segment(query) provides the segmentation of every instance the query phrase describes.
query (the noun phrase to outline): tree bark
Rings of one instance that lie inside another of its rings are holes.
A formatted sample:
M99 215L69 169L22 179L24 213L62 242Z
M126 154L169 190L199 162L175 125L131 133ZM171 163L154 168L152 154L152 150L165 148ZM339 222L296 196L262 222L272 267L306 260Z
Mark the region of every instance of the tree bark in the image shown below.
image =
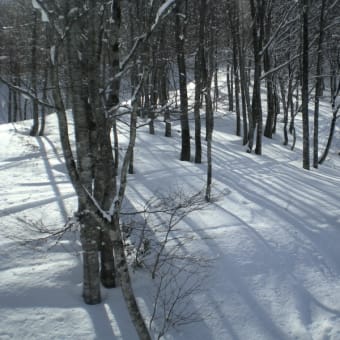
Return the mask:
M249 133L248 152L252 151L254 139L254 133L256 129L256 144L255 153L260 155L262 152L262 116L260 80L261 74L261 60L260 53L262 44L263 34L263 3L262 1L255 6L254 0L250 0L251 14L253 22L252 34L253 38L254 69L254 79L251 114L249 114L250 119L249 122Z
M330 128L329 135L328 137L326 146L324 151L322 155L319 160L319 164L321 164L324 162L328 155L330 149L334 134L336 123L338 116L337 116L340 106L338 108L333 110L333 114L331 123Z
M195 56L195 97L194 106L195 128L195 163L201 163L202 153L201 130L201 119L200 115L201 99L202 88L201 65L200 56L199 54L203 52L199 49Z
M176 0L175 14L176 16L176 29L175 36L176 40L177 60L179 76L180 98L180 104L181 112L180 116L181 124L181 142L182 140L180 160L183 161L190 161L191 156L190 147L190 132L188 116L188 106L187 83L186 69L185 54L184 46L185 42L186 20L187 6L187 1Z
M264 136L268 138L272 138L275 113L274 94L273 86L274 80L274 75L273 74L266 76L267 94L267 116L264 133ZM271 14L272 8L272 2L267 11L265 27L265 41L264 43L268 42L271 36L271 22L272 18ZM269 47L265 49L263 61L264 70L266 74L271 68L271 62L270 49Z
M201 163L202 152L201 131L201 124L200 109L201 105L202 91L205 85L203 78L203 67L205 67L204 45L205 33L205 26L207 5L206 0L201 0L199 13L200 17L199 24L199 31L197 51L195 57L195 100L194 104L195 126L195 163Z
M239 66L237 52L237 46L235 30L233 30L233 39L232 37L233 45L233 68L235 84L235 89L234 87L235 95L235 100L236 120L236 134L237 136L241 136L241 121L240 106L240 102L239 98L240 90L239 70ZM235 25L234 23L233 26Z
M310 170L309 137L309 123L308 102L309 98L308 89L308 80L309 64L308 47L309 43L308 20L308 11L309 7L308 0L302 0L302 18L303 26L302 59L302 110L303 132L303 169Z
M251 114L251 108L250 101L249 88L246 75L244 55L244 51L241 38L240 29L241 29L240 24L239 16L240 16L239 4L238 0L234 1L235 14L236 36L236 43L239 61L240 81L241 92L242 106L243 130L243 145L246 145L248 142L248 121L247 123L248 118Z
M322 47L324 35L324 15L326 0L322 0L321 7L319 29L319 37L317 55L316 77L315 94L314 118L314 122L313 145L313 167L318 168L319 161L318 157L318 153L319 147L318 149L319 141L318 137L319 129L319 100L322 94L322 64L323 60Z
M31 59L31 80L33 93L37 98L37 45L38 35L37 31L38 27L37 10L33 8L33 23L32 36ZM39 106L37 100L33 99L33 124L30 131L30 135L35 137L38 133L39 127Z

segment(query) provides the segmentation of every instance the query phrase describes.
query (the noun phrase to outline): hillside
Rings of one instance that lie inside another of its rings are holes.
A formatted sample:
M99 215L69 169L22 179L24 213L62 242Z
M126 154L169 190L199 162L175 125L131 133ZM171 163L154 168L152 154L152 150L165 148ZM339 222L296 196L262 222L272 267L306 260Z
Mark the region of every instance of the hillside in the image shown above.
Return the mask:
M216 114L213 148L213 203L189 214L176 226L175 236L186 238L178 251L199 262L191 262L194 268L200 261L207 260L201 272L193 275L193 280L200 280L200 284L185 301L186 307L195 313L198 322L183 325L171 330L164 338L177 340L200 339L276 340L281 339L340 339L340 160L338 139L334 143L327 161L317 170L302 170L300 131L295 151L283 146L281 139L281 122L274 140L264 140L263 157L246 153L240 138L233 135L235 116L228 112ZM84 306L81 297L81 269L80 248L76 233L70 232L55 246L53 241L21 242L43 236L34 232L32 225L53 229L61 227L77 208L75 196L64 167L62 153L58 139L55 115L49 115L47 123L46 137L36 138L27 136L30 122L0 125L0 339L137 339L128 317L119 289L103 291L103 304L95 306ZM139 209L158 193L173 195L178 193L194 194L204 188L206 163L200 165L179 161L179 126L173 125L173 138L163 137L163 122L157 122L155 136L149 135L146 126L138 129L135 156L135 175L129 175L126 209ZM133 274L138 301L146 318L150 318L152 313L152 297L156 290L146 270L137 269ZM330 106L322 103L321 145L324 145L329 123ZM127 127L120 125L120 140L124 149ZM297 128L302 123L297 117Z

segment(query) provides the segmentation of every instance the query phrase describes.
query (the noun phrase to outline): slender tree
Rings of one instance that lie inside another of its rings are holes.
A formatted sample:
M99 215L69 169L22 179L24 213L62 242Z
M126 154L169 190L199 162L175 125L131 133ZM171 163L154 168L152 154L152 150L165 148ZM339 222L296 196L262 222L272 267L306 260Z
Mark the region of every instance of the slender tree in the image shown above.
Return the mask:
M177 57L177 61L179 77L180 103L181 138L182 142L180 160L185 161L190 161L191 156L190 147L190 132L188 116L188 105L187 82L185 51L184 47L185 45L186 30L187 18L187 7L188 5L187 0L176 0L175 13L175 23L176 27L175 32L176 47Z
M308 89L309 71L309 27L308 22L309 4L309 0L301 0L302 32L302 109L303 131L303 168L309 171L310 167L310 156L309 133L309 114L308 109L309 93Z
M326 0L322 0L320 14L319 33L317 51L316 77L315 92L314 117L314 122L313 145L313 167L318 169L319 158L318 154L319 146L319 101L322 94L322 66L323 60L322 47L324 36L324 15L326 4Z
M206 0L201 0L199 10L199 22L198 43L197 50L195 56L195 100L194 104L195 126L195 163L201 163L202 153L201 130L201 121L200 110L203 91L205 85L203 79L203 67L205 67L205 53L204 48L205 32L205 28L206 14L207 10L206 5L207 5Z

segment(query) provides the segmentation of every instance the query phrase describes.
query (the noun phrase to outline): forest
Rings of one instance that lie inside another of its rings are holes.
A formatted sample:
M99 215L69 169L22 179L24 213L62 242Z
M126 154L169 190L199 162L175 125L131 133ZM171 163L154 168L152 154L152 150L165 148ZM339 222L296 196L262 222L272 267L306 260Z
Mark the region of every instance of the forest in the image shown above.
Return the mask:
M235 206L235 221L243 215L242 205L253 200L261 208L278 214L278 226L281 220L303 229L299 215L313 228L327 226L329 241L339 239L339 207L335 184L339 185L339 144L337 120L340 113L340 0L99 0L0 0L0 119L3 127L17 126L27 144L48 162L47 151L43 147L49 141L62 161L63 172L75 199L62 221L51 230L41 223L22 216L16 217L21 224L37 233L34 242L50 242L59 245L75 233L79 244L82 271L81 294L85 305L98 305L105 302L106 290L119 287L128 313L139 339L181 339L170 331L180 325L190 325L201 320L194 310L183 310L180 302L199 294L197 272L213 270L215 256L184 255L193 237L180 226L202 213L193 224L200 230L210 223L205 211L216 208L219 201L235 195L225 207ZM251 332L238 336L230 327L228 335L208 335L214 339L305 339L322 334L323 328L308 329L308 333L300 333L286 320L282 329L258 306L253 312L261 313L266 335L250 336ZM135 292L139 282L138 271L154 283L151 312L147 313ZM281 206L300 199L299 192L294 192L294 177L306 201L314 201L308 208L297 203L296 217L285 216ZM150 194L137 199L137 187L150 181ZM240 284L240 289L250 305L255 306L254 298L246 293L245 284ZM336 314L330 322L335 324L340 315L339 306L323 310ZM164 175L148 179L164 162ZM336 339L340 334L340 328L331 326L332 334L326 339ZM237 277L238 267L225 260L224 264ZM103 333L102 336L84 335L84 339L117 338ZM249 222L264 227L260 215ZM208 231L198 234L202 240L212 237ZM331 256L340 253L323 243L321 249L332 249ZM0 214L3 226L9 208ZM257 237L267 244L261 231L256 229ZM311 183L320 191L319 195L308 188ZM10 148L10 142L2 141L5 150ZM5 183L9 175L4 173L1 181ZM54 184L54 196L61 196ZM311 232L300 233L312 239ZM276 247L268 241L267 250ZM319 215L313 214L324 203ZM338 274L339 264L333 263ZM275 186L277 193L269 193Z

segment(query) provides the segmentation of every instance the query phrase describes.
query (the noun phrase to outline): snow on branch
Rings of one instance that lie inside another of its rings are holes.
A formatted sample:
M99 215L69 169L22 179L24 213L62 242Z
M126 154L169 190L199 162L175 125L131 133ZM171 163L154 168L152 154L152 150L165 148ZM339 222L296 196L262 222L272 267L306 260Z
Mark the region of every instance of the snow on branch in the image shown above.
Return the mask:
M161 5L157 12L154 23L151 27L151 30L152 32L157 25L161 17L165 16L167 11L175 2L175 0L168 0L162 5Z
M33 8L34 8L40 11L41 13L41 18L42 22L49 22L49 19L47 11L45 10L41 4L41 2L36 0L32 0L32 4Z
M175 0L167 0L159 9L157 12L154 23L150 27L149 31L144 33L135 39L135 42L133 46L128 54L125 58L120 64L120 71L121 75L124 70L125 70L126 66L131 59L137 49L141 43L146 41L150 36L158 25L160 21L161 18L167 16L169 12L168 13L168 9L175 3Z
M291 58L287 61L283 63L263 74L260 78L262 80L269 76L269 75L278 71L287 65L291 63L297 59L301 56L301 53L298 54Z
M296 4L293 4L291 7L285 14L281 21L276 30L262 49L259 54L261 57L273 42L278 35L282 28L287 25L291 23L291 21L287 23L287 19L296 7ZM295 17L294 22L296 19Z
M52 109L55 109L55 106L39 99L36 95L29 90L23 88L19 86L16 86L12 84L6 80L1 76L0 77L0 81L2 82L13 90L22 94L36 101L41 105Z

